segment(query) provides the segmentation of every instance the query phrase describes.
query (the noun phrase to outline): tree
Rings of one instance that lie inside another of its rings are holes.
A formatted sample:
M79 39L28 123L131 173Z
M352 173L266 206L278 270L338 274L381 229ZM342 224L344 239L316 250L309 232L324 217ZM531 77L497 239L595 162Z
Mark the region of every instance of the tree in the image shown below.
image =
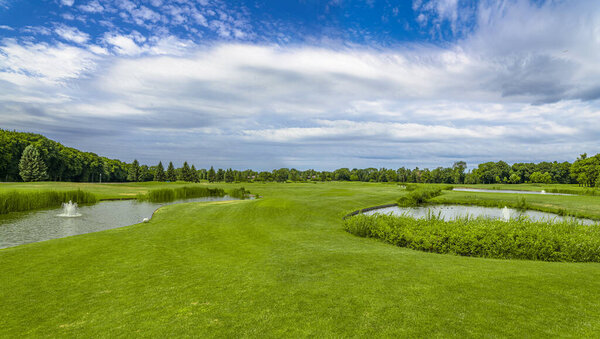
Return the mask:
M208 181L212 183L213 182L216 180L216 173L213 166L212 165L207 174L207 177Z
M136 158L131 165L129 170L127 180L135 182L140 181L140 168L139 163Z
M177 179L176 172L175 174L175 169L172 162L169 162L169 163L166 174L166 180L171 182L175 182Z
M41 157L39 152L35 146L29 144L24 150L21 157L19 164L19 173L24 182L35 181L39 181L44 180L47 176L46 170L46 166Z
M230 168L225 172L224 177L225 182L229 183L233 182L235 178L233 170Z
M200 181L199 175L197 170L196 169L194 165L192 165L189 173L190 177L190 181L197 183Z
M190 168L187 162L188 161L184 161L183 167L182 167L180 175L179 180L184 181L191 181Z
M519 184L521 182L521 178L518 174L514 173L512 173L509 178L509 183L514 184Z
M166 176L164 170L164 166L163 168L162 162L159 161L159 163L157 166L156 171L155 169L154 181L158 181L161 182L166 180Z
M219 168L216 173L216 178L214 179L218 182L220 182L224 180L224 176L225 172L223 169Z

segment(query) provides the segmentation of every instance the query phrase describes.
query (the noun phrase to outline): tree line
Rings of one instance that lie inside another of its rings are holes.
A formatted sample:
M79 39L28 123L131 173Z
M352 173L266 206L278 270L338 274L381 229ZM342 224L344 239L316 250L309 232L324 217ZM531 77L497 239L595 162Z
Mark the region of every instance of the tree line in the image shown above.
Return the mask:
M420 183L444 183L448 184L545 183L579 184L590 187L600 187L600 153L590 158L585 153L580 155L574 163L564 162L518 163L510 165L503 161L482 163L469 172L465 161L457 161L450 167L438 167L434 169L420 168L411 169L403 167L397 169L377 168L354 169L342 168L331 171L302 170L283 168L267 171L220 169L197 169L185 162L178 169L170 161L166 169L161 161L155 166L141 165L136 159L130 164L114 159L110 159L88 152L82 152L76 149L67 147L38 134L0 130L0 180L9 181L27 181L50 180L54 181L107 182L179 181L196 182L204 180L211 182L245 182L254 181L269 182L332 181L389 182Z

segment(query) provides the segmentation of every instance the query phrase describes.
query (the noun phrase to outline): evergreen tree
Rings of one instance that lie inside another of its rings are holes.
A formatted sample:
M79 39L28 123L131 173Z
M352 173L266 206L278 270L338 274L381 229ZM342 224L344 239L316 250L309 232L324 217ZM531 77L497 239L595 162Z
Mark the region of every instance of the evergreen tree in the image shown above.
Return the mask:
M225 173L224 178L225 182L230 183L234 181L234 174L232 169L230 167Z
M214 182L216 179L216 174L214 169L212 165L211 167L207 174L207 178L209 182Z
M163 168L162 162L159 161L159 163L157 166L154 177L154 181L158 181L161 182L166 180L166 176L164 170L164 166Z
M218 182L220 182L224 180L224 176L225 172L223 169L218 169L216 175L216 179L214 179Z
M196 169L194 165L192 165L190 171L190 181L197 183L200 181L199 175L197 170Z
M135 159L131 165L130 166L127 178L128 182L129 181L135 182L140 181L140 169L139 162Z
M169 162L169 163L166 174L166 180L171 182L175 182L177 179L176 172L175 174L175 169L172 162Z
M185 161L181 170L179 180L186 181L190 181L190 169L188 164L187 161Z
M46 166L41 157L36 147L32 145L28 145L24 150L21 157L19 164L20 175L25 182L34 181L39 181L44 180L47 176L46 170Z

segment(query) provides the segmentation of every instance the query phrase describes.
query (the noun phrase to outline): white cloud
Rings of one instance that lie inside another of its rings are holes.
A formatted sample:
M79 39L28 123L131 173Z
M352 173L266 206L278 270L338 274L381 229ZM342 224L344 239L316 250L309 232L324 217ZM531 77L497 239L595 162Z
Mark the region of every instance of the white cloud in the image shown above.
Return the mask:
M62 0L60 1L62 5L68 6L72 6L74 4L74 0Z
M92 1L91 1L86 4L78 6L79 9L85 12L94 13L99 13L104 11L104 7L96 0Z
M84 44L90 39L89 34L82 32L77 28L64 25L61 24L56 27L54 31L58 35L62 38L66 40L74 42L80 44Z
M6 25L0 25L0 29L2 29L11 31L15 30L11 27Z
M488 1L478 6L476 31L452 45L404 45L398 48L373 49L362 46L330 48L301 45L290 46L223 43L203 47L165 32L149 38L135 31L124 34L115 29L105 35L100 44L77 47L61 44L35 44L7 39L0 44L0 117L10 117L10 128L22 126L75 130L79 127L95 128L105 141L107 134L133 147L130 151L118 147L113 155L125 159L146 148L149 140L159 140L165 148L156 147L156 154L188 161L200 154L209 165L238 160L246 166L261 168L298 165L325 168L348 166L396 166L422 163L442 165L461 158L471 162L504 159L509 161L571 160L581 152L600 150L599 136L600 124L600 5L592 2L552 3L535 6L519 0L498 8ZM160 14L176 21L204 20L219 34L229 37L248 32L228 13L198 9L196 14L190 9ZM461 20L458 2L428 1L413 4L430 20ZM82 44L90 40L84 36L78 42L63 30L62 38ZM133 3L122 2L133 13L142 8ZM142 21L152 23L153 14L139 15ZM127 135L118 139L122 129Z

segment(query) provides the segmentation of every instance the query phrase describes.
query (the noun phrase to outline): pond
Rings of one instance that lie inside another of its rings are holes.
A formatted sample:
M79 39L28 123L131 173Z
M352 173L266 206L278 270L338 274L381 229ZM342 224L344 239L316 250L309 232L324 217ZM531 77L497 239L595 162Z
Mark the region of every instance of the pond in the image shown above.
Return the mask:
M52 209L0 215L0 248L5 248L35 242L94 232L136 224L142 222L144 218L150 218L155 210L162 206L177 203L238 200L230 197L208 197L182 200L164 203L139 202L135 200L107 201L92 205L78 207L77 212L82 216L74 217L62 217L58 215L63 213L63 208Z
M531 210L521 210L506 208L505 212L503 208L457 205L427 205L429 206L407 207L401 207L395 206L372 210L364 213L368 215L379 214L405 215L416 218L425 218L430 215L440 216L443 220L450 220L458 218L471 217L482 217L494 219L505 219L504 215L506 212L511 219L522 217L527 217L534 221L549 221L558 222L566 220L575 220L587 225L597 224L598 222L590 219L576 218L549 213Z
M489 189L467 188L453 188L453 191L470 192L496 193L502 193L525 194L537 194L548 195L569 196L573 196L573 194L557 193L548 193L543 190L541 191L534 191L512 190L499 190Z

